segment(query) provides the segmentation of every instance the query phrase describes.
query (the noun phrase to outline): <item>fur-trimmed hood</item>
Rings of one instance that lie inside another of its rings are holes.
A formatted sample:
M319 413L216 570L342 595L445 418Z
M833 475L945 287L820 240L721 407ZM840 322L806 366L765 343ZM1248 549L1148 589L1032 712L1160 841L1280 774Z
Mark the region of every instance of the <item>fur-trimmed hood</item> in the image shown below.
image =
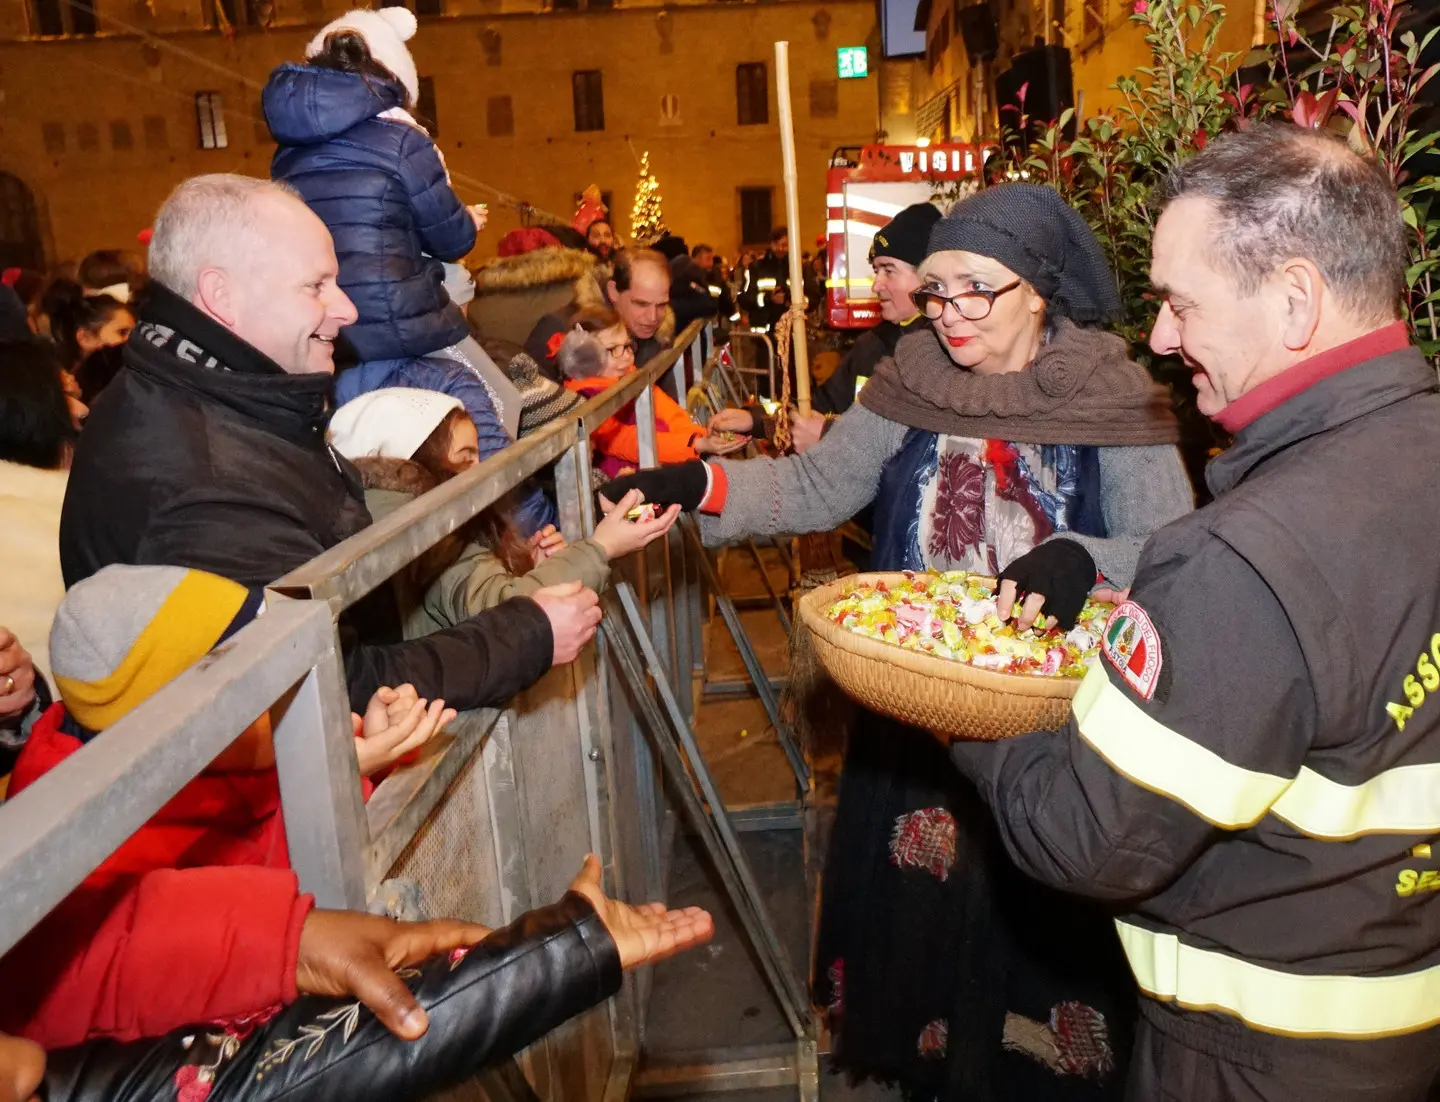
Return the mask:
M511 311L511 306L497 296L544 291L566 285L572 291L567 309L608 306L603 286L609 277L609 269L594 255L584 250L548 247L511 257L497 258L473 270L475 297L471 305L490 313L470 315L482 331L499 324L494 316L495 310ZM668 309L655 338L668 346L676 331L676 319L673 310ZM535 313L522 332L527 332L543 312L559 308L553 305ZM488 297L496 300L488 307L481 301Z
M585 305L596 304L603 299L599 259L587 251L555 247L546 247L516 256L497 258L473 270L476 297L519 290L525 290L565 283L576 284L577 297L586 284L589 298Z
M405 494L415 498L436 487L437 482L427 470L413 460L371 456L361 456L351 461L358 472L364 489L386 491Z
M352 461L366 492L366 502L376 523L415 498L439 485L433 475L414 460L369 456L361 456ZM464 554L468 542L463 529L447 536L424 553L403 572L405 580L423 590L437 579Z

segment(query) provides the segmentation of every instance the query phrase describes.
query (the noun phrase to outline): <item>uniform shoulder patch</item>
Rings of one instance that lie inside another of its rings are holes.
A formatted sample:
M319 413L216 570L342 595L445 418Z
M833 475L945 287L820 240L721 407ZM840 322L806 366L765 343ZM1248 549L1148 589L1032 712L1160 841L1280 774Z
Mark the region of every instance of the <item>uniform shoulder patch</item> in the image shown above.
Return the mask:
M1144 699L1150 700L1156 690L1163 664L1162 650L1158 632L1146 612L1134 601L1125 601L1115 608L1106 623L1101 647L1106 659L1128 685Z

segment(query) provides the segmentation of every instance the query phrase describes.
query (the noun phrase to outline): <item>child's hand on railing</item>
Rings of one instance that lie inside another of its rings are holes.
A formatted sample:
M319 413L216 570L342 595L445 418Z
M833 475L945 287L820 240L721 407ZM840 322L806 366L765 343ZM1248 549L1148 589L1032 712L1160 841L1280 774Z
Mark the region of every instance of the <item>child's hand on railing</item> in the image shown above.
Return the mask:
M603 494L599 496L599 503L606 516L596 524L593 537L605 549L608 559L613 560L643 548L670 530L681 510L677 504L651 519L629 519L627 514L642 504L643 496L637 488L626 493L617 504L612 504Z
M537 563L545 558L550 557L556 554L567 546L564 536L558 531L554 525L548 525L530 537L527 543Z
M406 684L397 689L382 687L371 697L364 719L356 716L356 751L361 775L369 777L392 765L421 747L456 716L456 710L446 708L443 699L427 703L418 697L413 686Z

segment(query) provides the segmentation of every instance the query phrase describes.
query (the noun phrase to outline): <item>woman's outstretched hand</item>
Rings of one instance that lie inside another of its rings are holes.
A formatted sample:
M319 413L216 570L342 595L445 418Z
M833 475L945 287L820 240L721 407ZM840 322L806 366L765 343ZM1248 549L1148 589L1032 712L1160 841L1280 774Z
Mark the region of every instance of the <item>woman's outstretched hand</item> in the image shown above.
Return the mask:
M1020 600L1017 626L1023 630L1030 627L1039 620L1044 627L1058 626L1067 631L1075 626L1076 620L1097 580L1096 566L1088 551L1075 540L1060 538L1040 544L1008 565L999 575L997 615L1001 621L1009 620Z
M686 462L637 471L613 479L602 488L611 501L637 488L642 494L642 500L665 507L678 504L682 510L689 512L698 509L704 502L709 490L710 480L705 462L698 460L690 460Z
M707 430L711 433L731 432L751 436L757 435L755 428L755 415L751 410L730 408L723 410L711 417L707 424Z

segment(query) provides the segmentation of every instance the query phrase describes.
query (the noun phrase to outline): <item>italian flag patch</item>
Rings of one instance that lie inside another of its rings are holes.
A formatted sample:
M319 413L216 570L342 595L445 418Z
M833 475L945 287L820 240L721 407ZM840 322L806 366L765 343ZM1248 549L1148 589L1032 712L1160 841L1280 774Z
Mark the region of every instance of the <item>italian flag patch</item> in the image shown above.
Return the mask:
M1145 611L1132 601L1126 601L1116 607L1106 623L1102 647L1105 658L1136 693L1148 701L1153 697L1162 667L1162 654L1158 633Z

